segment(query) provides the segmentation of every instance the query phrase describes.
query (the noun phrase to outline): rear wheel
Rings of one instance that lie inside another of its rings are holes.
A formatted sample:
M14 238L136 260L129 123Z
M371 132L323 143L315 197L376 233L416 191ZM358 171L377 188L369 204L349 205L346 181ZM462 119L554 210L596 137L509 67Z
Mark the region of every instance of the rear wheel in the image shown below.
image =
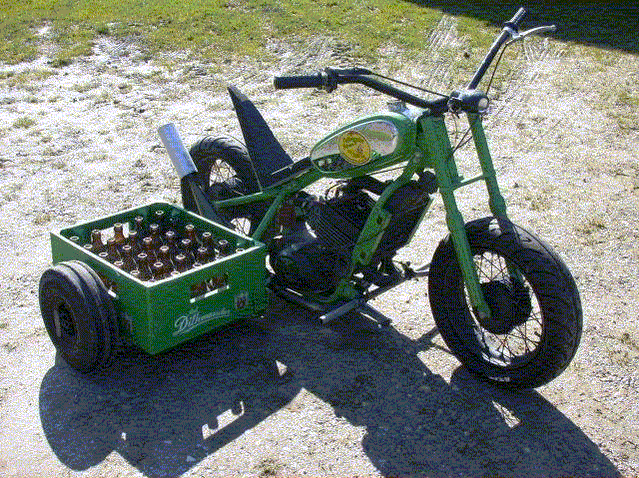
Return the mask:
M582 310L577 287L566 265L547 245L530 233L506 220L485 218L466 224L466 230L485 299L492 312L491 318L480 318L469 306L470 302L450 237L443 241L435 251L429 273L429 293L432 312L440 333L453 353L472 371L495 383L516 388L532 388L544 385L559 375L568 365L576 353L582 330Z
M198 170L198 176L206 194L212 200L222 200L254 193L259 191L259 187L246 147L232 138L226 137L206 137L193 145L190 150L190 154ZM234 227L238 231L246 235L252 234L257 226L266 209L265 205L256 205L238 206L224 209L219 211ZM184 208L197 213L197 206L187 183L182 182L181 189Z
M115 309L104 285L95 272L86 265L77 261L60 263L46 270L42 275L39 286L39 298L41 313L48 333L58 352L68 365L81 372L92 372L109 364L117 341L117 320Z

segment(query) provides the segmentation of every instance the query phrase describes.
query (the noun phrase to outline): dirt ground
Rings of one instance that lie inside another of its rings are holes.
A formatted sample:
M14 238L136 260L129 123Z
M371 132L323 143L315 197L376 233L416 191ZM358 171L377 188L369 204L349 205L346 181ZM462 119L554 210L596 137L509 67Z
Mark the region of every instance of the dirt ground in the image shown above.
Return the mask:
M509 393L478 381L451 356L436 330L428 305L425 280L407 283L376 300L374 306L394 319L392 328L384 331L354 313L328 326L319 326L310 313L274 297L265 316L225 329L155 358L128 348L107 375L84 378L59 361L43 326L37 296L39 277L52 261L48 232L154 200L180 202L178 182L156 132L159 125L173 121L188 145L206 134L241 135L223 85L236 83L258 106L292 156L302 157L322 135L351 118L385 108L386 98L357 87L345 87L331 94L308 91L273 92L272 76L290 71L309 71L349 61L348 47L325 39L301 46L271 44L277 62L233 62L217 67L176 58L147 59L131 45L100 41L93 56L54 70L47 65L47 55L32 63L0 67L0 280L5 285L0 295L0 476L241 476L300 475L331 476L639 476L639 296L635 290L639 275L639 162L639 61L635 55L613 52L582 56L579 48L534 40L520 55L507 90L501 92L486 123L494 158L512 220L541 236L559 252L574 274L583 301L584 333L578 355L560 378L535 391ZM386 72L434 87L446 86L452 74L445 60L463 49L463 40L456 37L454 20L446 16L432 36L424 61L406 57L389 46ZM427 261L446 231L441 205L435 205L405 257ZM460 194L460 205L468 219L486 215L486 201L479 188ZM459 153L463 167L471 165L472 149Z

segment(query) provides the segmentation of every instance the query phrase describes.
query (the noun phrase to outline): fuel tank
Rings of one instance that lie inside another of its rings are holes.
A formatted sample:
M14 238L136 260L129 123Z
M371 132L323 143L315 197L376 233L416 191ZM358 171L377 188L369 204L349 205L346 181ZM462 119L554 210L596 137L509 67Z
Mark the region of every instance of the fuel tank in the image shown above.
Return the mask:
M411 119L401 114L390 112L363 117L338 129L321 140L311 150L310 159L315 168L328 176L341 177L352 177L385 167L411 158L415 148L416 125Z

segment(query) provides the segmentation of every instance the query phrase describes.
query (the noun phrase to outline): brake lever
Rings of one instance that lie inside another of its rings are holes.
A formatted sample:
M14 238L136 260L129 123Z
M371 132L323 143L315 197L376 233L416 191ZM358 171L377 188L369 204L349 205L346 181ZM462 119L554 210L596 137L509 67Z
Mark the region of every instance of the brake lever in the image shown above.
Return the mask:
M526 37L530 35L536 35L548 32L555 32L557 29L556 25L544 25L546 26L541 26L530 29L523 32L516 33L508 43L509 44L513 43L517 41L522 40Z

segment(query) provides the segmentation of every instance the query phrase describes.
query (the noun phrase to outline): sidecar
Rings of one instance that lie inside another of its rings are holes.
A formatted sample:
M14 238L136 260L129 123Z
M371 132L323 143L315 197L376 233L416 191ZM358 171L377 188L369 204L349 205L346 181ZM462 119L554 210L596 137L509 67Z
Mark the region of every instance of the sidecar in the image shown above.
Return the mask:
M51 233L53 267L46 270L40 281L39 298L42 315L49 335L61 356L70 366L82 372L89 372L107 366L119 341L132 343L153 355L232 322L261 313L267 306L265 261L266 251L265 245L177 206L158 202L135 208ZM125 238L141 227L135 221L140 217L157 222L166 230L181 231L188 225L198 231L200 240L206 234L225 246L207 260L195 260L189 269L143 278L138 271L124 270L122 261L114 261L105 250L100 253L91 241L92 231L99 231L106 237L114 237L114 224L121 228Z

